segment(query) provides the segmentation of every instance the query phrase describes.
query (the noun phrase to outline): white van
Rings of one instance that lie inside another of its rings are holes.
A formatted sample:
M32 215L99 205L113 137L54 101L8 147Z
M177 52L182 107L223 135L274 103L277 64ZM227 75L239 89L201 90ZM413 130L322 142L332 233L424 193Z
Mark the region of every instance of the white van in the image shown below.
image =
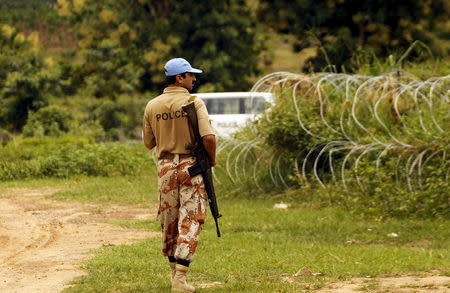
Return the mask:
M274 102L274 98L271 93L259 92L221 92L219 93L204 93L194 94L196 96L204 101L208 110L212 125L217 135L221 136L228 137L240 127L245 125L245 124L258 118L263 111Z

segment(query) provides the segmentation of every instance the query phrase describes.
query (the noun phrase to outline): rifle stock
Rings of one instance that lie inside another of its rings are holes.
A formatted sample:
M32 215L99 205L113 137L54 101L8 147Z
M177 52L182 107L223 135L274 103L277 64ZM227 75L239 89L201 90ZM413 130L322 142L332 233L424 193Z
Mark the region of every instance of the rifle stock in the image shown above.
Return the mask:
M221 235L218 223L218 219L222 216L219 211L213 183L212 172L208 156L205 147L204 147L202 138L199 131L197 112L196 111L194 102L191 102L186 105L182 106L183 111L187 114L187 118L190 125L193 131L195 141L193 145L186 146L186 148L192 150L193 153L197 160L196 164L193 166L188 168L188 172L191 177L199 175L202 175L205 187L206 192L208 196L208 201L210 208L211 213L214 219L216 227L217 236L221 238Z

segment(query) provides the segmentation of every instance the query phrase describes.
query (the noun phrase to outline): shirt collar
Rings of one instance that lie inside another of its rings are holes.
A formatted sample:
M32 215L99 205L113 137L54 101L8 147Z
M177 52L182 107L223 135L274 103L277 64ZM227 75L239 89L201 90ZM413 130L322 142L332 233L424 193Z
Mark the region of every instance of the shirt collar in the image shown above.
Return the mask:
M186 88L174 86L169 86L171 87L166 87L163 92L164 93L188 93L189 95L189 91Z

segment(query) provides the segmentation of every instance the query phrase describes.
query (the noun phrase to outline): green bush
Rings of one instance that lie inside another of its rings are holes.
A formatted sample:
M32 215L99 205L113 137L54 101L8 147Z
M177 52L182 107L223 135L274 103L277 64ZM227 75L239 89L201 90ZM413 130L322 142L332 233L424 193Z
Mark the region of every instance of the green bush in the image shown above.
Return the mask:
M430 217L445 216L450 214L450 183L445 180L445 171L441 166L439 158L429 161L422 171L419 178L416 174L408 174L396 168L398 158L395 153L391 153L378 169L373 165L374 157L358 165L358 179L349 171L347 172L345 189L342 185L332 184L327 188L328 196L337 204L344 206L353 212L373 216L378 218L393 217L408 217L412 216L423 217Z
M442 216L450 213L449 204L450 197L448 177L448 156L450 141L449 133L450 120L447 97L450 84L445 76L422 81L405 72L376 76L355 76L326 73L306 76L292 75L276 83L273 90L277 97L275 105L256 124L257 136L261 137L259 158L263 156L273 185L293 186L303 188L310 185L323 191L328 190L323 198L334 204L342 204L350 210L372 215L404 217L412 215L429 217ZM282 168L278 167L280 160L284 163Z
M105 98L103 99L77 96L65 98L53 98L49 99L51 106L44 107L35 112L30 112L28 121L23 130L24 137L57 137L64 135L91 137L96 141L125 141L128 139L141 139L142 119L144 108L150 97L146 97L138 95L129 96L127 95L122 95L112 99Z
M123 95L113 98L104 98L102 99L77 95L72 97L56 99L52 99L51 103L65 109L69 110L73 120L70 126L69 134L73 135L92 136L97 141L103 141L116 140L124 141L128 139L141 139L142 119L145 106L149 99L155 95L141 96L143 95Z
M109 139L117 140L121 140L125 138L140 138L140 133L142 126L142 122L143 112L148 99L138 96L121 95L116 100L103 100L93 112L94 119L98 121L105 131Z
M23 132L24 137L37 137L50 136L57 137L65 133L69 132L73 118L71 114L68 109L58 106L53 105L42 108L35 112L30 114L27 123L24 127Z
M0 144L5 144L12 139L11 135L6 131L1 129L0 130Z
M136 144L112 143L96 143L90 138L63 137L58 139L54 138L28 138L15 140L0 148L0 180L12 180L22 178L51 177L56 177L61 178L80 175L91 176L111 176L134 175L151 165L152 161L144 147L140 143Z
M27 120L28 114L48 105L48 99L53 95L57 93L59 88L59 68L51 66L52 62L51 58L45 58L39 51L39 46L38 41L33 34L27 37L20 33L14 28L7 25L0 24L0 126L10 131L21 131Z

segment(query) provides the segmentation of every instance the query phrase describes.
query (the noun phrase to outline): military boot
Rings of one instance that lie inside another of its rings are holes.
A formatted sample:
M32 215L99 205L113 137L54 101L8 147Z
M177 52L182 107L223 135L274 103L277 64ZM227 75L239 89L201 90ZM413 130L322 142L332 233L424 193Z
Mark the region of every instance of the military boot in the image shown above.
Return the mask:
M175 274L172 280L172 291L183 292L195 292L195 288L191 285L186 282L186 275L188 271L188 267L178 264L176 264L175 269Z

